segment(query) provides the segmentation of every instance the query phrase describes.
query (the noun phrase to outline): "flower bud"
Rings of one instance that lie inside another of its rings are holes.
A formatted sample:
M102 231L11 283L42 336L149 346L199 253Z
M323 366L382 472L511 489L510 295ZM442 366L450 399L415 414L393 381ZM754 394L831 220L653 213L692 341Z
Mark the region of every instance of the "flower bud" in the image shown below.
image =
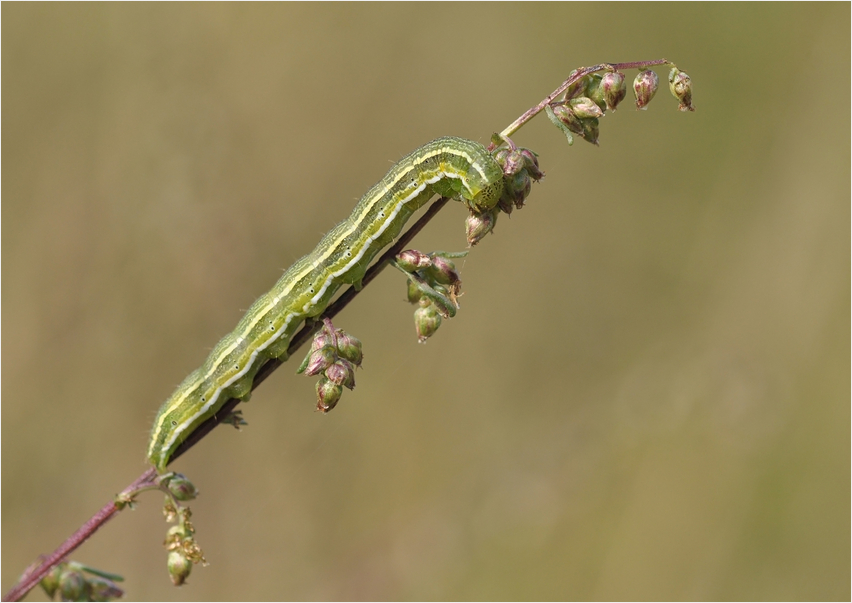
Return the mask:
M523 169L524 165L524 157L518 149L512 149L502 148L497 151L494 156L496 161L503 169L504 175L511 175L516 173Z
M428 255L416 250L410 249L400 252L396 257L396 261L399 267L408 272L414 272L417 270L428 267L431 263L431 259Z
M88 580L90 591L90 601L111 601L123 597L124 591L111 580L98 576L91 576Z
M639 72L634 81L633 86L636 99L636 105L637 109L645 109L656 93L659 82L657 74L653 70L647 69Z
M627 92L624 74L619 72L607 72L602 78L600 88L603 94L604 101L608 110L614 111L619 103L625 98Z
M46 575L40 580L40 585L50 599L53 599L54 595L60 584L60 580L64 568L66 564L61 563L52 567Z
M338 358L337 350L332 344L325 344L322 348L311 351L305 359L297 372L302 373L308 376L312 376L318 374L333 364Z
M187 501L195 499L199 493L190 480L183 475L178 473L174 473L163 479L161 483L177 501Z
M180 586L184 584L192 569L192 563L183 553L178 550L173 550L169 552L167 560L167 567L171 580L175 586Z
M437 254L432 259L432 266L428 273L434 282L446 285L454 285L460 281L460 277L456 271L454 263L450 260Z
M504 166L508 156L511 151L506 147L501 147L493 151L492 155L497 162L501 167ZM504 141L495 134L496 140L496 144L503 144Z
M597 118L583 119L583 130L582 137L587 141L597 146L598 145L599 131L599 121Z
M584 96L588 97L591 101L595 103L602 113L607 109L604 93L602 86L602 80L603 76L600 73L590 74L590 79L586 87Z
M66 568L62 573L59 580L59 589L62 599L66 601L73 601L88 600L87 587L87 582L82 572L77 569Z
M566 91L566 100L568 100L584 95L591 80L591 76L587 74L578 80L569 85ZM576 69L569 74L569 79L576 73Z
M679 100L679 105L678 109L681 111L693 111L695 110L692 104L692 88L691 79L686 73L681 71L676 68L672 68L669 75L669 85L671 93Z
M507 190L506 184L504 183L500 198L496 207L498 210L509 215L513 212L514 208L513 200L514 196L511 191Z
M504 178L504 191L508 196L515 207L519 209L523 207L526 197L530 194L532 180L525 170L511 176Z
M522 147L519 151L520 151L524 158L525 168L530 177L535 181L541 180L544 176L544 173L540 170L537 155L532 151Z
M342 330L337 330L337 350L342 357L356 366L360 366L363 359L362 344L360 340Z
M466 232L466 236L469 246L474 246L484 238L488 233L492 231L496 223L497 217L499 211L496 207L495 209L481 213L470 213L465 222Z
M421 306L414 312L414 318L419 343L423 343L437 331L441 324L442 318L432 303L423 306L421 301Z
M591 98L583 96L570 100L569 105L577 117L581 119L602 117L603 113L601 109Z
M326 369L324 373L328 380L339 386L343 386L351 390L355 387L354 366L348 360L340 359Z
M583 129L580 120L569 106L563 105L557 105L552 107L553 112L560 122L567 126L569 130L577 134L582 134Z
M337 404L342 394L342 386L336 384L324 377L323 377L316 383L317 402L317 410L326 413L333 409Z

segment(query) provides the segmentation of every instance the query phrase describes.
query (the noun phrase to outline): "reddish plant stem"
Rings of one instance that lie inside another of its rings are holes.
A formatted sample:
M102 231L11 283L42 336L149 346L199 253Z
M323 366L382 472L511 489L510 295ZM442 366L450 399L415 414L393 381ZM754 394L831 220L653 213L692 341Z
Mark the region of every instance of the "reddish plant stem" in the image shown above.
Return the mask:
M61 562L114 516L120 509L113 501L103 507L51 554L42 558L40 565L25 572L17 584L4 595L3 601L18 601L28 593L50 570L54 566ZM143 487L153 485L153 481L156 476L156 471L152 468L144 473L126 488L122 493L131 493Z
M573 71L567 80L537 105L528 110L500 133L500 137L508 137L515 133L526 123L562 94L573 84L589 74L601 71L613 71L621 69L639 69L659 65L671 65L667 59L658 59L651 61L644 61L620 63L602 63L591 67L579 68ZM492 142L488 148L490 152L497 146Z

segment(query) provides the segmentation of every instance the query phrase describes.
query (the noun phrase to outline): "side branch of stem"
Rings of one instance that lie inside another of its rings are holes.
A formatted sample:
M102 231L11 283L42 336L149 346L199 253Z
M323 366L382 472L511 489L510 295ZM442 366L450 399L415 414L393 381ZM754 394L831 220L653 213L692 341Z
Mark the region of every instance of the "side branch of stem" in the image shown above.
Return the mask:
M641 69L658 65L674 65L665 59L659 59L651 61L644 61L620 63L603 63L590 67L579 68L573 71L569 78L538 104L527 111L506 128L498 134L502 138L508 138L516 132L526 123L562 94L573 84L587 75L601 71L614 71L622 69ZM488 148L492 151L495 147L493 141Z

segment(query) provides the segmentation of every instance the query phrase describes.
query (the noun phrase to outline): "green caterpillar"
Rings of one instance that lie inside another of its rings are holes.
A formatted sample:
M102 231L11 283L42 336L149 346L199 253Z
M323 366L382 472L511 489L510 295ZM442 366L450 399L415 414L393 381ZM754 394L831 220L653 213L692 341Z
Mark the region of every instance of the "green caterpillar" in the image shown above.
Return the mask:
M202 366L190 374L158 411L151 434L147 457L157 470L164 471L175 449L203 422L217 413L229 398L244 399L249 395L254 377L261 366L271 358L286 359L289 341L304 320L321 315L341 284L351 284L358 289L372 258L398 236L409 217L435 194L462 200L475 213L488 212L497 205L503 191L503 169L482 144L460 138L443 137L424 145L395 164L384 178L362 197L349 217L326 234L314 250L294 263L283 275L272 289L253 304L234 330L217 344Z

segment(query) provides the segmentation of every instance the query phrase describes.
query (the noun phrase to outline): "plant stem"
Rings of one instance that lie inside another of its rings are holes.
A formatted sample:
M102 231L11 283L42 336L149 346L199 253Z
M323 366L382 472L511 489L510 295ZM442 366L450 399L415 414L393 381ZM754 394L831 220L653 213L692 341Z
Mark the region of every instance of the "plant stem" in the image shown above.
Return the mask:
M46 557L42 557L41 563L37 567L28 569L21 577L18 583L4 595L3 601L17 601L24 597L50 570L54 566L61 562L115 515L121 510L113 501L103 507L53 552ZM141 488L153 485L157 475L152 467L141 475L125 489L122 493L131 493Z
M573 71L567 80L537 105L528 110L499 134L501 138L508 138L534 117L569 88L573 84L587 75L601 71L614 71L622 69L639 69L657 65L674 65L665 59L622 63L602 63L591 67L579 68ZM488 146L489 150L493 150L496 146L493 142Z

